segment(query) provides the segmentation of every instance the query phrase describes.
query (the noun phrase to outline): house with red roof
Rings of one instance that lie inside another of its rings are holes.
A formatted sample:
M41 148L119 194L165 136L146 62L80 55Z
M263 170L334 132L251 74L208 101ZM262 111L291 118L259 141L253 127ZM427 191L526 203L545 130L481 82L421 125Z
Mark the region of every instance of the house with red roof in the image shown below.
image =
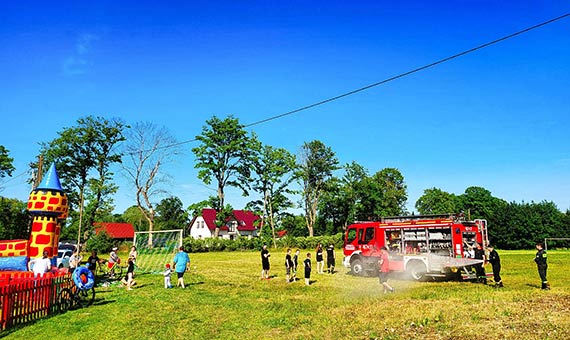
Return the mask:
M226 219L226 223L219 229L219 237L226 239L234 239L239 236L252 237L257 236L258 224L259 216L250 211L240 210L233 210L233 214ZM202 209L202 214L194 218L190 224L190 236L197 239L209 238L214 236L216 225L216 210L211 208Z
M100 222L94 222L93 225L94 225L96 234L98 234L102 231L105 231L113 240L122 241L133 241L134 237L134 233L135 231L133 225L129 223Z

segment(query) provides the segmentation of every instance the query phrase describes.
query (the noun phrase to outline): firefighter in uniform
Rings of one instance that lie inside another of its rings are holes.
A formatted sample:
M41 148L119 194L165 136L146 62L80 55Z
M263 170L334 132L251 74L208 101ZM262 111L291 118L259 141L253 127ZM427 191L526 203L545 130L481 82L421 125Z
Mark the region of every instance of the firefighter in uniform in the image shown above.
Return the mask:
M477 278L477 282L486 284L487 283L485 270L484 269L485 258L485 254L484 250L480 244L476 242L474 252L474 258L479 260L483 260L483 262L475 265L476 272Z
M547 256L546 252L543 248L543 245L539 242L536 246L537 252L534 260L537 264L538 272L542 282L542 284L541 288L544 290L548 290L550 289L550 285L547 280Z
M489 250L489 257L488 262L492 265L493 275L494 275L495 287L498 288L503 287L502 278L501 280L500 273L501 267L500 258L497 252L492 245L490 245L486 248Z

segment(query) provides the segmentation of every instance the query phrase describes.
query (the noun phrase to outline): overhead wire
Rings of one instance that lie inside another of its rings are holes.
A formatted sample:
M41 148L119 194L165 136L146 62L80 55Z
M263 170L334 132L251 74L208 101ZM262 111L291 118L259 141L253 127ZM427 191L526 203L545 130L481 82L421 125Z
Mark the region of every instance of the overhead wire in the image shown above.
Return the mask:
M328 103L387 83L436 66L449 61L501 42L563 19L570 16L570 12L540 23L491 41L477 46L464 51L431 63L391 77L359 88L333 97L280 114L263 119L245 125L242 127L247 128L291 115L303 111ZM197 138L192 139L163 146L157 149L165 149L197 141Z

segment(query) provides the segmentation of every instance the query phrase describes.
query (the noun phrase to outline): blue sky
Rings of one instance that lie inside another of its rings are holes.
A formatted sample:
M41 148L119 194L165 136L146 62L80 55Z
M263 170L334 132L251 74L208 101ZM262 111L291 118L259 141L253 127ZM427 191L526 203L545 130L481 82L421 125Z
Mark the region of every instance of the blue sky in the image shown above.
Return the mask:
M129 123L149 121L166 126L179 141L193 140L209 117L234 114L244 125L286 112L403 73L533 25L570 12L570 4L565 1L469 1L397 2L374 1L328 1L187 1L183 2L139 1L71 1L54 3L26 1L4 3L0 12L0 113L3 128L0 141L9 151L17 168L12 179L5 179L1 195L26 200L31 188L25 183L27 166L37 155L40 142L51 141L63 127L73 126L78 118L88 115L119 117ZM505 201L554 201L562 211L570 208L570 108L568 97L570 86L570 17L525 34L421 72L315 108L252 127L263 143L287 149L296 154L304 142L320 140L333 149L342 165L355 160L373 173L389 166L401 170L407 184L410 210L424 189L435 187L460 195L469 186L483 186ZM215 194L197 179L191 148L196 145L188 142L185 155L167 169L173 177L168 190L188 205ZM133 189L117 174L120 191L115 198L118 213L134 203ZM247 200L231 189L226 200L239 209Z

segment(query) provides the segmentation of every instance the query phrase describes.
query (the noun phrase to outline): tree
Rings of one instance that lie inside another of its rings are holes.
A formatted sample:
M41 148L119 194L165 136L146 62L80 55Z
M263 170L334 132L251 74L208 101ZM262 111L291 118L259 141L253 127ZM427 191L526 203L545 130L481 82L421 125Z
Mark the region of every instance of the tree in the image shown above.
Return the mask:
M251 188L261 195L261 200L250 202L247 207L259 207L262 213L261 228L265 225L265 220L267 219L271 228L274 244L276 247L276 241L275 226L277 217L288 208L293 207L293 202L286 195L293 192L289 187L290 183L295 180L295 156L282 148L275 148L271 146L260 146L253 149L258 152L253 162L253 171L256 175L252 182ZM262 229L260 229L260 234L262 233Z
M78 231L78 241L81 242L81 234L84 219L87 225L83 239L87 238L92 230L93 223L98 215L112 210L112 195L118 190L113 181L114 174L111 170L112 165L121 162L121 154L116 152L116 146L125 139L122 132L127 126L119 120L108 120L102 117L89 116L77 120L77 126L64 129L57 134L60 136L48 143L41 143L41 153L47 163L55 162L65 191L69 199L70 209L79 206Z
M354 203L350 199L348 187L343 185L341 181L338 178L334 177L328 181L319 203L318 212L318 218L317 218L314 231L316 235L325 234L335 234L344 228L352 210L354 209Z
M367 197L370 195L366 188L369 180L368 174L368 170L354 161L344 166L345 173L341 179L334 178L327 184L326 189L323 195L319 209L319 215L318 224L325 224L321 229L325 230L326 234L334 234L339 232L345 230L348 224L360 219L363 220L362 215L366 215L366 219L371 218L368 213L364 213L363 202L367 202Z
M333 171L338 170L338 161L334 153L331 148L326 146L321 141L315 140L310 142L305 142L302 147L299 159L298 170L297 175L301 182L302 187L303 203L307 228L311 238L314 234L314 226L316 221L318 205L327 183L332 177Z
M423 194L417 201L414 207L418 210L419 214L436 214L457 213L456 209L457 197L453 194L446 192L434 187L435 188L425 189Z
M156 214L155 208L153 200L164 193L162 186L166 181L169 176L161 171L164 166L175 159L181 152L176 140L166 128L157 126L151 123L145 122L140 122L135 124L128 134L127 144L125 150L125 160L123 163L123 169L136 191L136 197L137 207L148 223L148 231L154 231L155 218ZM150 247L152 244L152 235L151 233L148 242Z
M485 219L489 219L493 214L496 202L495 203L496 198L492 196L491 192L483 187L471 186L466 189L464 194L459 196L459 203L470 219L475 219L480 218Z
M9 157L9 151L2 145L0 145L0 179L1 179L7 176L11 176L13 172L15 169L13 165L13 158ZM0 191L2 188L0 184L0 186Z
M7 239L27 239L29 235L30 216L27 210L27 203L14 199L0 197L0 240Z
M188 213L184 210L182 201L177 197L169 197L162 200L157 204L156 209L157 215L156 222L157 230L178 229L185 229L188 223Z
M405 185L403 175L395 168L385 168L370 177L365 178L361 189L359 210L357 212L357 218L360 220L380 220L381 217L390 216L397 216L406 214L405 205L407 198L407 186Z
M122 218L124 222L132 224L136 232L137 231L148 231L149 227L148 226L148 221L137 205L133 205L125 210L122 215Z
M200 169L197 176L207 185L211 184L214 179L217 184L217 202L214 208L221 219L223 214L219 214L225 207L225 187L229 186L241 189L244 196L248 194L253 150L256 146L254 138L249 136L237 119L230 115L223 120L214 116L206 122L202 129L202 134L195 137L201 144L192 150L196 157L195 168ZM218 220L214 236L219 237L219 226L226 221Z
M534 247L536 242L541 242L548 237L560 237L558 233L562 228L564 214L560 212L553 202L544 201L539 203L532 202L528 203L523 202L521 203L512 202L504 205L501 209L496 209L494 214L503 217L500 220L496 218L494 223L489 222L489 236L491 241L499 247L506 249L526 249Z

